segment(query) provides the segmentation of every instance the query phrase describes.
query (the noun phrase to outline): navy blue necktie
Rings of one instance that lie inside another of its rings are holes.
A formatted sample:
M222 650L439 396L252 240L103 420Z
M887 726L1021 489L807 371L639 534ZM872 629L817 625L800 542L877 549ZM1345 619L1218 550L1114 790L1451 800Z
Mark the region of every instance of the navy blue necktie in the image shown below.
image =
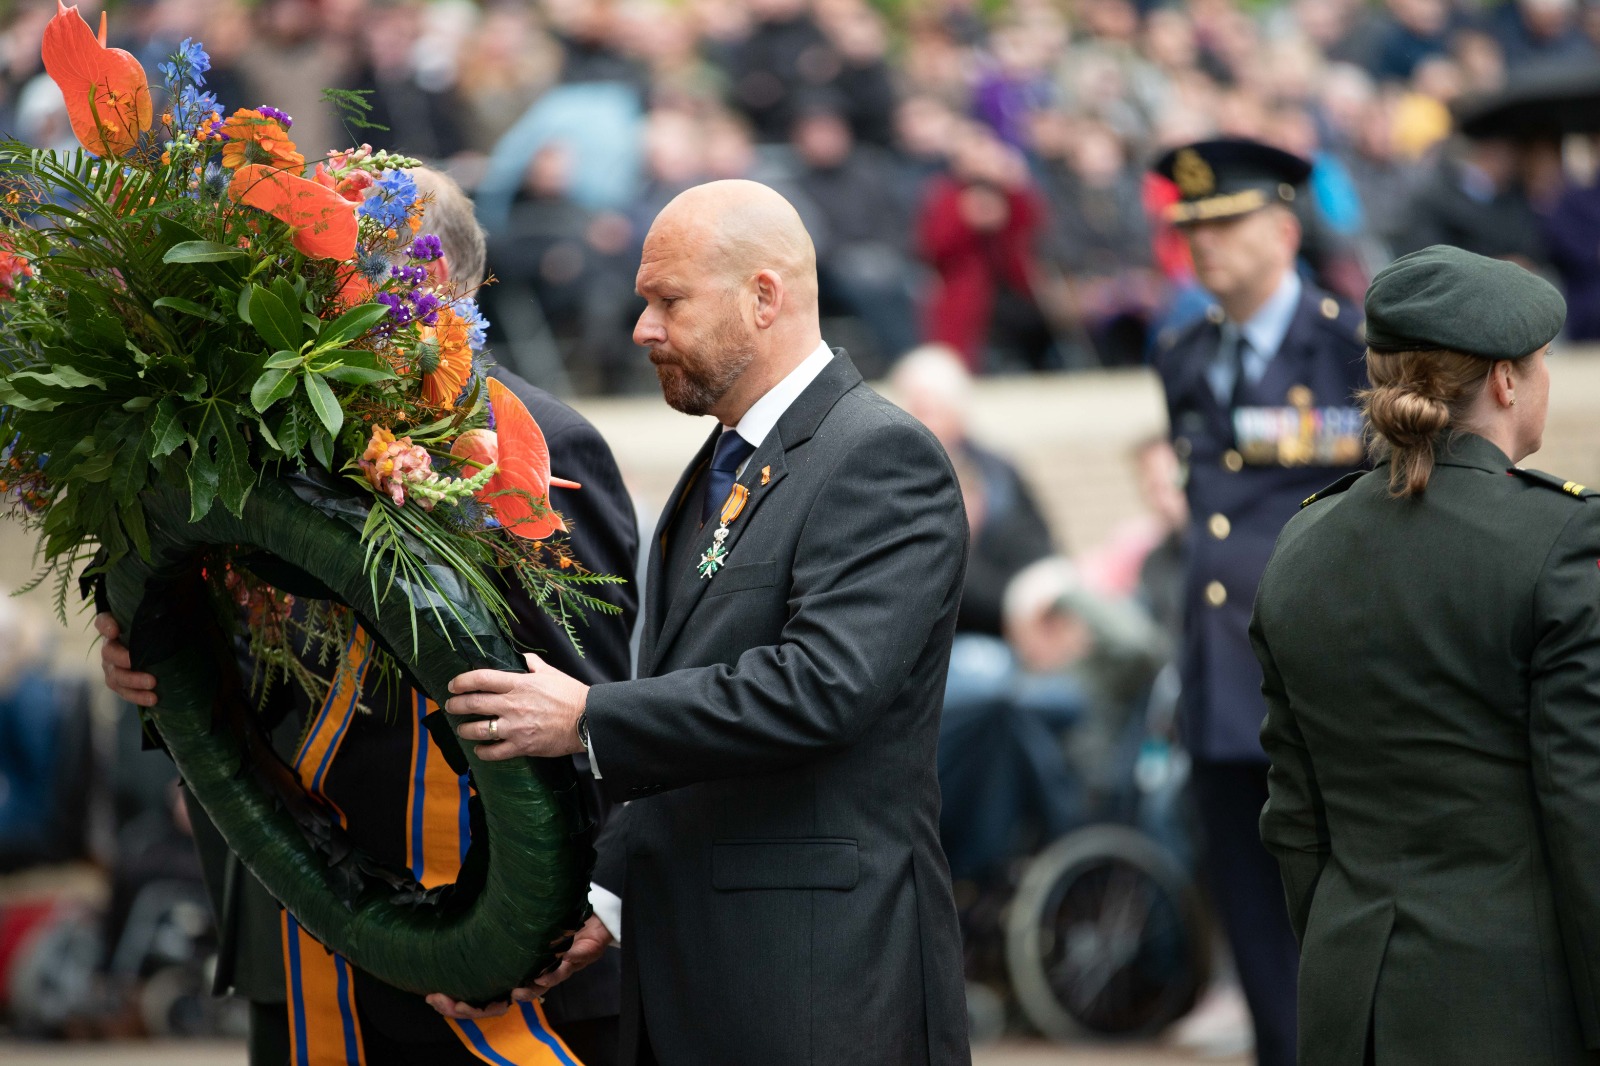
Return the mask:
M739 466L754 452L755 447L742 438L736 430L725 430L716 443L710 465L702 507L701 525L710 521L713 515L717 513L732 489Z

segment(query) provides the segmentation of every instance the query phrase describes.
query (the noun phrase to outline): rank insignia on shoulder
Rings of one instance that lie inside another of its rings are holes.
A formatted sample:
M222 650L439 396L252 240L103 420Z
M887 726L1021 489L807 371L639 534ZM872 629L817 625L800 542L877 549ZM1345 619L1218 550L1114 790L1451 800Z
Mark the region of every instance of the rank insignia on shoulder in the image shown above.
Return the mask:
M1573 481L1565 480L1542 471L1513 467L1508 471L1522 480L1556 490L1576 498L1585 499L1600 495L1599 491Z
M1363 471L1356 471L1346 475L1330 485L1306 498L1300 505L1302 509L1326 498L1343 493L1367 472Z

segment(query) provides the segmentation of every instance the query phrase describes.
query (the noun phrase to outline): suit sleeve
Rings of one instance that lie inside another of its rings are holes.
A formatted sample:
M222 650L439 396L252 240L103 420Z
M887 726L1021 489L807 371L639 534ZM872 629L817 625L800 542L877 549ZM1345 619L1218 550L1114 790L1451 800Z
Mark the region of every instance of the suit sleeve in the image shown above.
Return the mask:
M1285 889L1288 911L1297 942L1303 943L1314 894L1331 847L1324 810L1311 758L1284 685L1263 632L1259 608L1250 626L1250 639L1263 670L1263 691L1268 711L1261 730L1261 741L1270 761L1268 775L1269 797L1260 816L1260 833L1265 847L1276 858Z
M552 504L568 519L570 543L574 556L590 572L626 577L624 584L592 587L585 590L620 608L620 614L587 613L586 617L571 619L583 653L579 655L559 624L514 585L508 587L516 614L512 635L520 646L532 648L551 660L553 665L587 683L623 680L631 675L630 641L639 601L634 575L638 548L638 532L635 512L611 452L597 430L579 421L548 439L555 472L582 485L582 490L552 489Z
M1554 883L1556 908L1580 1021L1588 1048L1600 1048L1600 877L1600 757L1600 559L1600 501L1585 501L1550 551L1534 603L1535 643L1531 666L1530 741L1533 775Z
M833 470L817 477L823 485L802 524L795 550L789 617L776 643L749 649L735 661L590 689L588 704L591 738L604 775L602 784L617 798L674 788L701 781L774 772L844 749L873 724L907 681L938 625L949 623L965 566L967 525L955 478L940 446L919 427L888 423L862 437Z

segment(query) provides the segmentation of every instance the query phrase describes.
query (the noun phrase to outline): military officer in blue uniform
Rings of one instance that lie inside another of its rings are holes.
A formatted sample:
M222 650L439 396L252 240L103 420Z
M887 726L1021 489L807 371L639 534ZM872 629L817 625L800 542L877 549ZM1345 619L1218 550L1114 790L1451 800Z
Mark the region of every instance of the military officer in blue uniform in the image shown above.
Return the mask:
M1180 198L1169 210L1190 244L1197 279L1215 301L1203 319L1159 339L1155 365L1164 383L1174 447L1186 465L1189 501L1180 726L1192 763L1192 790L1205 837L1206 869L1252 1015L1259 1064L1289 1066L1295 1062L1297 952L1275 863L1260 843L1256 820L1267 797L1267 759L1258 738L1265 711L1261 673L1247 635L1257 585L1281 530L1305 498L1341 475L1364 466L1362 423L1353 393L1367 385L1359 314L1302 278L1297 268L1302 231L1293 206L1312 167L1298 157L1253 141L1231 139L1195 143L1167 153L1154 169L1176 184Z

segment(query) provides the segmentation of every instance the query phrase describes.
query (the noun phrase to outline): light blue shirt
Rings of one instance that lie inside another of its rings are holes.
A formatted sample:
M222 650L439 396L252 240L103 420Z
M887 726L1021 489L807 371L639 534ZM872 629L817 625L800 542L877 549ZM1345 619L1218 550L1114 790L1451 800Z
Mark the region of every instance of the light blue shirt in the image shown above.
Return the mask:
M1228 320L1222 323L1217 356L1207 371L1207 379L1218 400L1226 406L1230 403L1235 385L1234 350L1241 336L1249 343L1241 364L1248 384L1259 383L1282 344L1292 322L1304 288L1296 271L1290 269L1274 292L1249 320L1241 325Z

